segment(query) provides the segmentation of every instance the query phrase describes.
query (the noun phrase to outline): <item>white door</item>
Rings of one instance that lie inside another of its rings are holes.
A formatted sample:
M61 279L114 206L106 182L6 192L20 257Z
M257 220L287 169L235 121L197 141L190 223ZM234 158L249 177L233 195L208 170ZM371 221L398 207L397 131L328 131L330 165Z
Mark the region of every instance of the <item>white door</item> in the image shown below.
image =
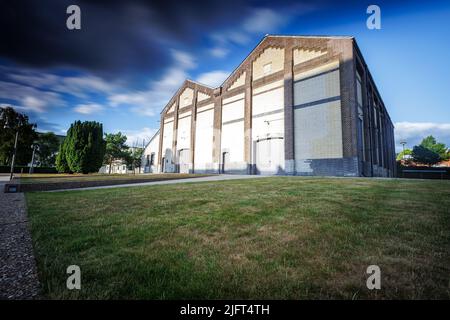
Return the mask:
M226 173L228 170L229 165L230 161L230 153L228 152L223 152L222 155L222 168L221 172L224 173Z
M190 155L190 150L188 149L184 149L179 151L179 172L182 173L189 173Z
M257 174L281 174L284 167L283 163L284 159L284 143L283 138L272 138L268 139L261 140L256 143L256 160L255 158Z

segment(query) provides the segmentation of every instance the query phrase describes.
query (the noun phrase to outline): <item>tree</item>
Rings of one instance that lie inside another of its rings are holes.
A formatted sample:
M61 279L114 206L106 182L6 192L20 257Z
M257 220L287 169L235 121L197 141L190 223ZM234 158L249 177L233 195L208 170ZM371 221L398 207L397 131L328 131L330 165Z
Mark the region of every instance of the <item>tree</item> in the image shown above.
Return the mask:
M408 156L412 154L412 150L410 149L406 149L402 151L397 155L397 156L396 160L399 161L404 159L406 155L407 156Z
M437 143L436 139L431 135L423 139L419 146L421 146L430 150L436 153L440 156L440 160L448 160L449 158L449 154L446 145L443 143Z
M125 145L127 137L120 132L116 134L105 134L106 148L104 159L104 164L109 164L109 175L111 171L112 164L114 160L122 159L126 160L129 155L128 151L129 147Z
M134 171L137 167L138 168L140 169L142 165L142 158L144 151L144 149L142 148L137 147L133 148L133 151L131 155L131 164Z
M103 131L102 124L94 121L76 121L71 126L67 133L67 137L64 141L64 146L60 149L63 153L60 157L60 165L64 165L65 160L71 172L86 174L89 173L97 172L102 165L105 152L105 142L103 139Z
M60 141L56 135L52 132L48 132L46 133L40 133L38 136L38 142L37 140L38 147L36 151L36 162L39 166L43 166L50 167L55 166L56 156L60 145Z
M437 163L441 160L439 154L426 148L421 145L418 146L414 146L412 153L412 156L415 161L423 164L432 165Z
M35 130L37 124L30 123L27 115L16 112L12 107L0 107L0 165L10 165L14 151L15 135L18 130L18 139L16 157L15 163L18 165L26 165L31 162L33 141L38 137Z
M58 153L56 157L56 161L55 162L57 171L60 173L71 173L69 166L67 162L65 151L65 141L60 145Z

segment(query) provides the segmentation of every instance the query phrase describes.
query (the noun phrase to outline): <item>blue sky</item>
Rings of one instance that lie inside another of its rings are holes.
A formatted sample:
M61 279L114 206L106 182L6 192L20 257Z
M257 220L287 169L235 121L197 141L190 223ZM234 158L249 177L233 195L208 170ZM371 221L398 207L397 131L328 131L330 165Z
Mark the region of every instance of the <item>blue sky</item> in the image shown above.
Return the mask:
M334 3L330 1L311 2L307 1L229 1L229 7L215 1L184 4L168 1L161 5L138 0L126 2L112 1L107 7L95 1L71 1L80 6L82 14L82 31L70 31L65 28L65 2L42 1L39 9L33 1L19 1L20 5L13 4L4 13L17 15L14 21L1 16L0 30L6 38L8 47L0 50L0 105L11 105L30 116L31 120L38 124L38 130L63 134L74 120L94 120L102 122L106 132L122 131L128 135L130 144L150 138L159 126L159 113L183 81L188 78L216 87L233 71L265 34L320 35L351 35L355 37L396 127L396 140L406 139L409 146L416 144L424 135L432 134L450 146L450 83L448 74L450 70L449 51L450 1L425 2L403 1L396 3L392 1L371 2L355 1ZM366 9L369 4L378 4L381 9L382 30L369 30L366 26Z

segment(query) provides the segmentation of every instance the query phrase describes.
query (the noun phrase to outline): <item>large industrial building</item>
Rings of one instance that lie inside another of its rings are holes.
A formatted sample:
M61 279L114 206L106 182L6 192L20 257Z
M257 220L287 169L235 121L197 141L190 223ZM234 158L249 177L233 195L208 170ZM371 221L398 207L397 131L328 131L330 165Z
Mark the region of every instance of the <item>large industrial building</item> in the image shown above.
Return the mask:
M187 79L161 112L160 129L146 147L144 163L146 172L217 173L347 176L369 176L392 177L395 173L394 127L360 51L354 37L278 36L267 35L218 88L212 88Z

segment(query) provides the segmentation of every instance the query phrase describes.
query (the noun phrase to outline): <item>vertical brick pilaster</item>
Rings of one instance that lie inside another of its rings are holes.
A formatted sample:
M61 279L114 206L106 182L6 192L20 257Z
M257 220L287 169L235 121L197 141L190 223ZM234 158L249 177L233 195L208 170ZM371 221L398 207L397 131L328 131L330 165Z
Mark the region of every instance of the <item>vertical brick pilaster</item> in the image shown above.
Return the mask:
M195 142L196 128L197 108L197 103L198 91L196 87L194 90L193 102L192 106L191 119L191 125L190 154L191 160L190 160L192 168L191 167L191 172L194 173L195 149Z
M176 102L174 114L173 135L172 140L172 159L174 166L175 164L175 170L178 163L177 150L177 137L178 125L179 105L179 97L177 97L176 100Z
M342 130L343 152L344 158L357 158L358 156L357 120L356 83L356 74L354 56L354 44L352 39L340 41L337 44L341 53L340 66L341 103ZM359 166L356 168L357 172L349 172L345 174L352 174L358 176L362 174L360 173ZM353 170L351 167L347 170Z
M158 171L161 172L162 166L162 160L163 154L162 150L164 131L164 113L161 114L160 123L160 133L158 151L159 149L157 163Z
M284 125L285 129L284 134L284 146L285 170L287 174L293 174L295 169L294 166L294 131L293 90L293 46L291 42L287 40L285 48L284 69Z
M222 116L222 106L221 89L219 88L214 91L214 112L213 135L213 148L212 152L213 162L215 165L217 170L220 170L221 154L221 138Z
M247 173L250 174L252 173L251 169L252 159L251 152L252 154L252 64L251 62L246 70L245 89L245 95L244 118L244 160L247 164Z

